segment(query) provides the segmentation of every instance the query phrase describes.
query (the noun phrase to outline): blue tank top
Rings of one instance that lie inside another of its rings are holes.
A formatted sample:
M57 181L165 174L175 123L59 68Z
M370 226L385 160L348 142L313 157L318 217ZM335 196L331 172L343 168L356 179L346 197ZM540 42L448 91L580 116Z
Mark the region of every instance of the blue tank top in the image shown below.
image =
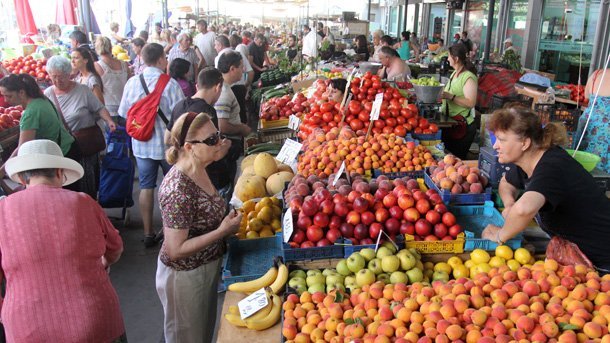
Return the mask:
M397 52L402 60L406 60L410 59L411 55L410 54L410 50L409 41L407 41L403 40Z

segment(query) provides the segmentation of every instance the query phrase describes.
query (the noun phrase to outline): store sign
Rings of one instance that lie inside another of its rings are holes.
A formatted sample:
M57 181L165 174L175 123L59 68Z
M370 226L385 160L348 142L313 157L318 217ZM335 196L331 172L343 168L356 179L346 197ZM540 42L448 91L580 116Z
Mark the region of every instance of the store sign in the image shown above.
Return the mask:
M288 243L292 235L294 230L293 217L291 208L288 208L284 215L282 226L283 234L283 239L284 243Z
M345 161L343 161L333 181L332 185L335 186L338 181L343 173L345 172L346 164L345 166Z
M269 300L266 293L265 289L261 287L261 289L253 293L244 299L238 302L238 307L240 314L241 319L243 320L251 316L260 310L264 308L269 304Z
M294 130L294 131L298 131L301 121L298 117L294 115L290 115L289 118L288 128Z
M378 93L376 96L372 106L370 117L370 120L373 121L379 119L380 110L383 100L384 93Z
M286 139L286 140L279 153L276 158L276 159L285 164L289 165L297 158L298 154L301 150L302 144L295 141L291 139Z

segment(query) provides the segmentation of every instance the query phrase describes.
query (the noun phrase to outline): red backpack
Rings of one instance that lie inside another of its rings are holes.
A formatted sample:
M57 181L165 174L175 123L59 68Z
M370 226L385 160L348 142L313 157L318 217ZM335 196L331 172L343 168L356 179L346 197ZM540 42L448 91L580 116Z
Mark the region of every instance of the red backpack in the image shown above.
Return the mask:
M150 93L144 79L143 74L140 74L140 79L142 86L145 90L146 96L134 103L127 113L126 129L128 134L133 138L139 141L147 141L151 139L153 134L156 117L157 113L167 126L168 120L160 108L160 100L165 87L170 80L170 76L166 74L161 74L152 93Z

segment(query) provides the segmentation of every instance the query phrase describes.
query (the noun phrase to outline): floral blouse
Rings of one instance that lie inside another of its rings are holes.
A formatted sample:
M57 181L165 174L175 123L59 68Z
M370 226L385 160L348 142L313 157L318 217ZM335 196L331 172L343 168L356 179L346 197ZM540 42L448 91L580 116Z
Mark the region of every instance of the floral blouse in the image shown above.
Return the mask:
M164 178L159 190L159 199L164 229L189 230L188 239L205 234L217 229L221 222L226 209L225 201L217 194L209 195L178 169L173 167ZM179 271L193 270L207 263L222 257L226 248L223 240L219 240L209 246L189 257L172 261L167 254L165 242L160 250L160 260L169 267Z

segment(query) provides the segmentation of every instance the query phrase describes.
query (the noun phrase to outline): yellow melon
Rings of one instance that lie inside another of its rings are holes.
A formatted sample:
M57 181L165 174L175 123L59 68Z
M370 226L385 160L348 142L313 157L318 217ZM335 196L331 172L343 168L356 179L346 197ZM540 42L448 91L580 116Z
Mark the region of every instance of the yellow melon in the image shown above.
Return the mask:
M290 182L294 176L291 172L282 171L273 174L266 180L266 188L269 195L274 195L279 193L283 191L286 182Z
M294 173L294 172L290 166L289 166L285 164L282 163L278 164L278 172L284 171L287 172Z
M239 178L235 186L235 194L237 198L244 202L248 200L256 198L260 198L266 196L266 188L265 181L262 177L256 176L244 176Z
M248 166L252 166L256 157L259 154L251 154L253 155L246 156L242 161L240 166L242 171L246 169Z
M256 156L253 163L255 174L262 177L266 179L267 178L278 171L277 165L273 156L267 153L261 153Z

